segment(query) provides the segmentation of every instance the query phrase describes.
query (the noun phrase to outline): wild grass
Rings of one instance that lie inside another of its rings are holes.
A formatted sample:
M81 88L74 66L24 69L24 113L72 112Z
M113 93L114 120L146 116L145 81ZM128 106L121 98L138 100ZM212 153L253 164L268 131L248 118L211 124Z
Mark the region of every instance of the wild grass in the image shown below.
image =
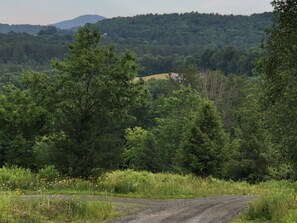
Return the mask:
M82 201L74 198L72 199L52 199L44 197L43 198L26 200L22 197L11 194L5 193L7 194L1 194L0 201L0 223L7 223L14 222L19 223L64 222L101 222L105 220L116 216L115 212L112 208L112 204L108 202L90 201Z
M198 197L215 196L239 194L252 194L252 187L246 183L237 183L229 181L220 180L213 178L207 178L205 179L191 175L186 175L184 176L175 174L165 173L154 174L146 171L139 172L130 170L125 171L114 171L106 174L102 177L98 179L98 189L101 191L107 191L108 193L117 194L123 196L146 198L162 199L171 198L189 198Z
M76 178L63 178L51 167L42 170L35 174L28 170L15 167L8 168L4 166L0 171L0 189L3 191L14 191L19 194L25 193L50 194L107 194L114 194L118 196L125 196L147 198L156 198L160 199L169 198L186 198L212 196L216 196L234 194L251 194L253 188L247 183L237 183L230 181L219 180L214 178L202 178L189 175L184 176L175 174L165 173L154 174L146 171L139 172L131 170L109 172L98 178L96 183L87 180Z
M295 182L279 181L270 181L257 185L257 192L258 198L250 203L249 207L245 213L237 220L235 222L242 223L261 222L284 223L292 223L297 222L297 185Z
M78 178L62 178L58 172L51 166L42 169L37 173L33 173L27 169L15 167L6 167L0 168L0 190L5 191L15 191L18 193L33 193L31 192L40 193L63 193L61 192L69 193L73 192L74 193L80 192L89 193L95 192L96 188L94 184L90 181Z

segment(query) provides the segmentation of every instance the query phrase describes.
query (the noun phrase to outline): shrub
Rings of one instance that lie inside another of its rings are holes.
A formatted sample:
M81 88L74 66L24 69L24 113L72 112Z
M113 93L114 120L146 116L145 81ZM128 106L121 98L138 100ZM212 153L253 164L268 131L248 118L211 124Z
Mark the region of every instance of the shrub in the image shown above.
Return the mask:
M60 175L57 169L52 165L48 166L47 166L39 170L38 175L39 178L48 182L53 182L57 180L60 176Z
M30 189L34 189L36 185L36 178L35 176L30 170L13 166L9 168L7 167L0 168L0 188L4 190L10 190L23 189L25 190Z

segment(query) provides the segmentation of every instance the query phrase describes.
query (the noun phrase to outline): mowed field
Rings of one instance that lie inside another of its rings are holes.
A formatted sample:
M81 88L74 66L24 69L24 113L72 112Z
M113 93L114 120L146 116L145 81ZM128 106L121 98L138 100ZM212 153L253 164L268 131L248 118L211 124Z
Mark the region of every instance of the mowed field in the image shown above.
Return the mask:
M147 81L151 79L160 79L167 80L171 77L169 77L169 73L163 73L159 74L155 74L147 76L141 77L144 81ZM140 77L138 77L133 80L136 81L140 80Z

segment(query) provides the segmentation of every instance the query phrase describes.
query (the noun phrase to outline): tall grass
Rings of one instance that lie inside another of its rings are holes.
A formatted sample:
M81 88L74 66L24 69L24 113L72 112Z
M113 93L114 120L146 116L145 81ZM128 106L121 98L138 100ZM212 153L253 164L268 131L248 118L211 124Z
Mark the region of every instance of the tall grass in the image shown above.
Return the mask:
M296 199L297 189L297 184L293 182L281 181L270 181L257 185L257 191L258 197L255 201L251 202L248 209L241 218L234 222L261 222L284 223L292 223L297 222L297 203Z
M34 174L30 170L22 168L14 167L6 167L0 168L0 190L9 191L15 191L22 192L34 191L42 193L49 191L56 192L86 192L90 193L95 191L96 189L95 185L91 182L83 179L75 178L61 178L59 173L51 166L45 168L40 170L38 173Z
M3 190L14 190L18 188L21 188L25 190L29 189L33 189L36 186L37 180L36 176L29 170L21 168L13 167L8 168L6 167L2 167L4 168L0 168L0 188Z
M252 192L252 187L246 183L238 183L225 181L212 178L208 178L204 179L190 175L181 176L176 174L164 173L154 174L146 171L138 172L130 170L125 171L114 171L106 174L102 177L98 179L98 188L102 191L129 196L147 198L187 198L196 197L215 196L237 194L248 194Z
M25 200L18 196L6 194L2 194L0 198L0 223L7 223L14 222L19 223L64 222L101 222L109 218L117 216L112 207L111 203L106 202L90 201L83 201L76 199L57 199L41 198L37 200Z

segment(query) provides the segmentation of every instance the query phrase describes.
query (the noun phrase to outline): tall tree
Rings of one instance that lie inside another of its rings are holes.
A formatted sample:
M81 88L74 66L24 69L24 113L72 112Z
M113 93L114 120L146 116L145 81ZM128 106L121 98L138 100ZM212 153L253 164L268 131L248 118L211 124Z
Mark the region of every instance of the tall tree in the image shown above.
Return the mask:
M194 90L190 88L182 87L180 90L174 91L172 96L168 98L164 98L158 106L157 108L158 118L156 118L157 125L152 131L155 136L157 149L159 151L161 171L166 171L173 170L175 165L174 160L176 153L182 139L182 135L186 124L191 117L191 114L199 111L202 100L199 94Z
M274 24L268 32L269 36L268 40L264 46L264 54L257 71L263 74L263 86L264 94L263 101L264 105L267 109L267 119L269 120L270 128L273 133L275 142L280 145L283 154L297 166L297 117L297 77L297 65L296 61L297 55L297 1L293 0L276 0L271 3L274 7Z
M219 117L216 113L213 103L204 99L200 105L200 109L191 115L194 116L189 120L184 129L182 140L179 147L177 160L182 167L194 174L202 176L207 176L211 175L216 176L220 176L222 172L222 168L226 155L226 147L228 139L227 135L224 133L223 126Z
M259 82L259 78L252 78L257 80L251 83L249 89L249 93L246 97L243 104L236 112L236 123L234 133L234 137L229 150L230 159L226 166L226 177L236 180L245 180L251 182L258 182L267 179L269 172L269 166L272 162L273 152L270 147L269 139L270 141L269 133L265 127L265 124L261 107L259 101L260 89Z
M86 176L91 172L92 168L98 167L111 168L117 168L120 159L122 140L124 133L124 124L128 117L129 109L137 96L139 88L132 81L136 75L138 68L135 62L134 56L129 53L122 55L118 55L113 47L102 47L99 45L100 35L96 30L88 27L84 27L78 31L75 42L70 47L70 52L64 61L55 61L54 66L58 72L54 93L56 107L55 114L56 131L65 133L65 139L58 142L56 146L58 155L56 160L58 168L75 176Z

